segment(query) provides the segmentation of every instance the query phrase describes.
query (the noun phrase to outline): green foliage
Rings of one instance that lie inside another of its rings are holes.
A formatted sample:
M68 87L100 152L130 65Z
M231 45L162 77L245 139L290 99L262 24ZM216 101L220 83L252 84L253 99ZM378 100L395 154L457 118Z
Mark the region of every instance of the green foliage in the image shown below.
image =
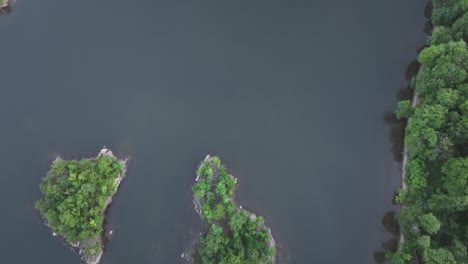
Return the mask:
M237 264L261 264L271 263L275 253L275 249L269 246L270 239L269 234L262 217L258 217L245 210L236 209L232 199L236 186L236 182L234 178L226 172L225 168L218 157L207 157L200 165L197 171L197 176L198 180L192 188L196 199L201 203L201 215L206 225L206 229L201 238L198 244L194 255L195 263L206 264Z
M447 59L443 58L438 60L436 65L432 69L432 74L431 78L438 80L445 85L443 87L454 87L459 84L465 80L467 75L465 65L457 65L454 61Z
M54 162L46 177L43 178L43 183L40 184L40 188L43 194L43 198L36 202L36 207L42 214L54 231L71 242L90 240L99 241L100 234L103 230L102 226L104 218L102 213L107 198L115 193L116 189L115 179L122 173L123 168L121 163L113 157L102 155L94 159L73 160L69 161L61 160ZM90 252L100 252L101 248L100 244L90 243L89 247L84 249Z
M462 103L459 107L461 114L466 117L467 115L468 117L468 100L465 100L464 103Z
M435 92L439 89L449 87L456 87L464 82L467 76L468 64L468 51L465 42L461 41L456 42L449 42L445 44L431 46L424 49L419 56L419 60L424 66L423 70L416 76L416 91L423 96L427 96Z
M432 16L432 20L433 24L438 25L449 26L466 10L465 5L466 0L434 0L434 10Z
M411 104L410 100L405 100L398 102L398 106L396 112L396 117L399 119L405 118L409 118L414 112L414 109Z
M422 251L426 250L426 249L430 248L431 240L430 241L430 236L424 235L417 239L417 245L419 250Z
M407 177L406 182L412 187L408 192L413 199L420 198L422 194L423 196L428 185L427 180L428 173L424 165L419 160L415 159L411 159L407 164Z
M423 68L420 72L415 78L415 90L421 95L423 95L428 94L441 88L446 87L444 82L442 80L434 78L432 76L431 70L427 68Z
M468 157L462 158L456 158L448 160L442 167L442 172L444 176L443 178L444 182L443 186L444 186L450 196L456 197L460 197L468 195Z
M401 230L410 236L412 236L416 234L419 234L419 229L417 224L418 222L418 218L422 213L422 209L419 207L415 205L402 208L397 217Z
M454 107L458 106L460 98L460 92L457 90L445 88L437 91L436 96L436 102L445 107L449 109L453 109Z
M437 45L435 46L430 46L422 50L419 55L418 60L421 64L425 65L425 67L433 68L436 64L437 60L443 55L445 54L445 46L443 45Z
M424 263L429 264L457 264L457 263L453 255L449 250L443 248L439 248L437 249L428 249L423 252L423 259Z
M420 226L429 234L435 234L440 228L441 223L440 222L432 213L428 213L420 216L419 217Z
M388 252L386 255L387 258L391 264L404 264L408 263L409 260L411 260L411 254L408 253L403 251L398 251L394 253Z
M440 27L435 28L430 38L429 43L431 45L437 45L450 42L452 39L451 30L446 27L442 26L438 26Z
M434 0L435 8L432 19L438 26L431 37L430 46L421 51L418 60L424 66L411 83L419 95L419 104L413 111L409 107L409 101L399 102L397 116L408 119L405 135L405 146L409 149L406 179L408 189L400 191L396 198L398 202L404 205L397 217L398 221L406 239L397 253L388 253L387 256L392 264L410 263L411 255L420 257L420 262L427 264L468 264L467 246L468 242L468 124L468 49L465 41L468 37L468 0Z
M463 40L468 41L468 13L465 13L464 15L457 19L450 29L450 33L453 39L456 40Z
M433 24L438 25L450 25L455 19L457 15L458 14L456 9L443 7L444 8L437 8L434 12L432 18L432 20Z
M457 239L454 239L452 245L450 248L450 250L454 256L458 263L467 263L468 257L467 246L463 244L464 243Z
M435 129L439 129L445 123L447 112L448 114L448 109L440 105L434 104L436 105L422 105L415 110L415 112L413 120L416 120L422 123L425 127L429 127Z
M410 118L408 124L406 128L406 132L405 143L409 150L410 150L409 154L410 158L415 158L413 157L419 156L425 159L433 159L434 157L435 149L437 141L437 132L432 128L425 126L428 124L423 120Z

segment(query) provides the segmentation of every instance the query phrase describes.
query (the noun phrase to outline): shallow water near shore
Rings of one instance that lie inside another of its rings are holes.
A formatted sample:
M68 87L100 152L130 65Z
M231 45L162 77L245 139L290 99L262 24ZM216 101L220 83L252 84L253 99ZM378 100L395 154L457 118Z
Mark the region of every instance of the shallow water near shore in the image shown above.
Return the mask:
M191 189L197 164L208 154L217 154L240 183L235 199L243 207L265 218L279 246L279 263L368 264L381 262L381 248L391 235L386 230L386 220L394 209L391 201L394 190L399 186L400 172L394 161L398 148L397 126L389 121L399 91L406 86L405 72L426 40L424 9L426 1L397 0L393 1L205 1L201 2L104 0L100 1L43 0L39 1L18 1L11 13L0 16L0 36L2 51L0 58L0 116L3 124L0 133L0 158L2 165L0 192L0 224L2 263L21 263L80 264L80 258L53 238L34 207L34 201L40 197L38 185L58 152L64 159L92 157L105 145L119 157L130 157L127 174L108 212L107 226L114 231L101 262L105 264L184 263L181 254L191 246L201 228L200 220L193 207Z

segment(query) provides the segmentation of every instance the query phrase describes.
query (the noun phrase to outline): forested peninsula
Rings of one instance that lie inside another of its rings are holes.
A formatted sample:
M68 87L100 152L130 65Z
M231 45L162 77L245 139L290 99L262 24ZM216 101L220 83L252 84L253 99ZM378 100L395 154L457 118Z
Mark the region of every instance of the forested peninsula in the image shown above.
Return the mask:
M58 158L54 161L49 171L40 186L43 196L36 204L36 208L40 211L48 226L52 229L54 236L58 235L64 239L72 246L79 249L79 253L84 261L89 264L99 263L103 250L104 229L103 224L105 216L105 210L110 204L126 171L126 160L118 160L109 149L103 148L97 157L93 158L69 161Z
M402 234L398 251L386 254L392 264L418 263L433 264L461 264L468 263L468 99L468 50L466 42L468 41L468 0L434 0L433 7L432 22L435 26L427 47L420 52L418 60L421 64L421 68L411 85L414 90L413 102L406 100L399 102L396 114L398 118L407 119L404 142L408 161L404 167L405 175L402 190L397 194L396 201L403 206L397 217Z
M252 213L237 206L233 198L236 187L237 179L227 173L225 168L218 157L212 157L208 155L200 164L196 173L197 175L196 182L193 187L195 209L203 220L204 230L199 241L192 255L194 264L269 264L275 262L275 242L271 234L271 230L265 226L265 222L263 218Z

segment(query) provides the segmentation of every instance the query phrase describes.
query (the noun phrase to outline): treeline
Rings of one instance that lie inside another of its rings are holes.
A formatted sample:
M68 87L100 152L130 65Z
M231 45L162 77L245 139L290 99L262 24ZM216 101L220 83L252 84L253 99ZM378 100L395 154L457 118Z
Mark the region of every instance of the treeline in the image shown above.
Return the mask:
M419 103L414 109L409 100L399 102L396 114L398 118L408 118L405 134L405 145L408 150L408 162L406 166L406 176L407 190L401 190L396 198L397 202L403 205L397 217L401 230L405 236L405 241L396 253L387 253L391 264L405 264L416 258L426 264L464 264L468 263L468 137L468 50L466 42L468 41L468 0L435 0L432 21L435 26L433 33L428 42L429 46L420 52L418 60L423 66L410 85L419 96Z
M205 225L205 230L194 252L194 261L198 264L264 264L271 263L275 254L275 249L270 244L270 235L263 218L255 215L245 210L236 208L232 198L236 188L236 182L234 178L226 172L225 166L223 165L218 157L207 157L200 165L197 171L197 183L194 184L193 189L196 204L200 206L201 212L201 216Z
M123 173L123 166L115 157L106 155L101 155L94 159L70 160L72 161L60 160L54 162L51 168L40 187L44 197L36 202L36 207L42 214L53 231L62 236L69 242L74 243L81 242L80 247L85 253L94 255L100 253L102 249L101 233L103 230L103 212L107 198L111 196L116 192L117 186L115 182L116 178Z

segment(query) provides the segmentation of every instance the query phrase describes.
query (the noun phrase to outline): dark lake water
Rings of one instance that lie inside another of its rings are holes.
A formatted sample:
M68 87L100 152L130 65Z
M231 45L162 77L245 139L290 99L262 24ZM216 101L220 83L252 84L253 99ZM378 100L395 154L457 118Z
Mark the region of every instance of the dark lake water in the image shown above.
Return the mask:
M44 263L53 264L79 264L79 258L56 240L42 223L33 205L40 196L38 185L54 157L74 158L94 156L104 144L120 156L131 156L128 174L109 212L109 224L114 230L114 236L108 245L102 263L111 264L183 263L180 254L192 244L193 232L201 227L193 208L190 191L196 165L208 153L219 155L239 180L238 201L246 208L263 215L280 245L280 263L319 264L366 264L381 263L382 243L386 244L391 237L383 220L394 208L390 200L399 182L398 168L394 163L394 153L399 152L391 139L398 137L399 126L390 119L399 93L406 84L406 68L416 57L418 48L424 44L424 0L397 0L221 1L199 1L101 0L97 1L47 0L34 1L18 0L12 13L0 16L0 119L2 123L0 134L1 181L0 186L0 262L16 264Z

